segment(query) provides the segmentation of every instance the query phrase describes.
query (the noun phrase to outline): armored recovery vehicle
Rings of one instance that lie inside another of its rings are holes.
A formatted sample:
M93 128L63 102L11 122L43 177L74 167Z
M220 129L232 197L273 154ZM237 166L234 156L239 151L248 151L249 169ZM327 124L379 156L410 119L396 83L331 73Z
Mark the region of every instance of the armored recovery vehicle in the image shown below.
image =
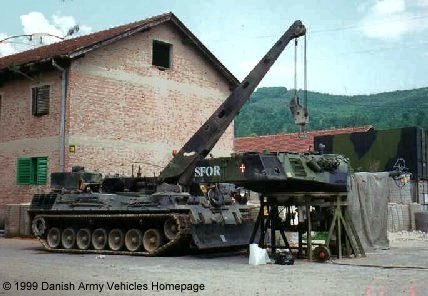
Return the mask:
M52 192L45 194L36 194L33 198L30 209L33 231L46 249L61 252L91 252L113 254L159 255L193 247L197 249L224 248L247 245L254 223L248 215L248 208L233 202L231 198L224 198L221 203L213 197L196 194L192 181L196 164L207 156L266 73L290 41L305 34L305 28L300 21L296 21L281 37L242 82L188 141L164 169L158 177L149 178L139 177L101 179L99 174L86 172L78 169L70 173L54 173L51 178Z
M179 186L162 185L162 192L156 187L155 178L138 177L134 178L108 178L102 179L100 173L92 173L76 168L70 173L52 173L51 178L52 191L48 194L35 194L31 204L30 212L34 217L32 224L33 231L46 249L63 252L91 252L111 254L159 255L194 247L200 249L217 248L244 245L248 243L248 234L253 224L248 215L248 210L245 206L233 203L230 198L220 205L214 206L204 197L181 191Z

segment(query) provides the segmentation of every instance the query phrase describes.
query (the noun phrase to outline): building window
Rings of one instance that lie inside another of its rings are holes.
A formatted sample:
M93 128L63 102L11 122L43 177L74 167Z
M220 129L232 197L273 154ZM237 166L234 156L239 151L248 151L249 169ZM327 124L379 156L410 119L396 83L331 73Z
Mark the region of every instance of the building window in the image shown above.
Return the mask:
M32 89L32 113L34 116L38 116L47 115L49 112L49 104L50 90L50 86L48 85L42 85L44 86L34 87Z
M167 69L171 67L171 51L172 45L168 43L163 42L154 40L153 42L152 61L152 65Z
M47 178L48 166L48 162L47 157L34 157L30 158L25 157L21 158L18 158L17 165L17 176L16 174L17 184L21 185L30 184L42 185L46 184Z
M0 93L0 121L2 117L2 96Z

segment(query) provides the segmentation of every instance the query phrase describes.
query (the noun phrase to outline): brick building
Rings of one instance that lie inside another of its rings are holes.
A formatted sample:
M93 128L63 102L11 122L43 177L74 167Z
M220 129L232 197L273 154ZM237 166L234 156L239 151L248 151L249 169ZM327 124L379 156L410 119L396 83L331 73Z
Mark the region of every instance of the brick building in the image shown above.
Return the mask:
M132 162L141 165L143 174L152 175L159 172L172 157L172 149L179 149L222 102L239 82L195 36L171 12L141 21L0 58L0 225L6 204L28 202L32 194L48 188L50 172L68 170L74 165L81 165L90 170L96 170L104 174L116 173L130 175ZM213 150L214 156L225 156L231 154L233 147L233 125L231 125Z

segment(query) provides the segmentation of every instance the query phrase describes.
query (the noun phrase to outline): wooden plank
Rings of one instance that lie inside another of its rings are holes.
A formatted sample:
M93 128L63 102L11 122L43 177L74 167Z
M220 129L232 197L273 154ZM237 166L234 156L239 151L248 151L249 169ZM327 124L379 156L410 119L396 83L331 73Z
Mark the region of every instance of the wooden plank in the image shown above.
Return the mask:
M336 210L338 214L337 215L337 232L338 254L338 258L341 259L342 257L342 251L341 228L341 220L340 222L341 214L341 209L340 202L341 204L341 199L338 195L337 199Z
M306 206L307 224L307 253L309 261L312 261L312 245L311 230L311 226L310 207L310 201L311 201L310 197L307 197L306 200Z
M353 234L351 229L350 229L349 225L342 215L341 214L340 218L343 224L344 229L355 255L361 254L361 252L355 240L355 238Z
M331 225L330 226L326 242L326 246L329 247L330 242L335 226L337 218L337 216L336 218L337 214L335 210Z
M366 257L364 248L363 247L359 238L358 234L352 221L349 214L348 210L346 210L345 213L345 218L349 225L355 239L358 246L360 250L361 255L364 257Z

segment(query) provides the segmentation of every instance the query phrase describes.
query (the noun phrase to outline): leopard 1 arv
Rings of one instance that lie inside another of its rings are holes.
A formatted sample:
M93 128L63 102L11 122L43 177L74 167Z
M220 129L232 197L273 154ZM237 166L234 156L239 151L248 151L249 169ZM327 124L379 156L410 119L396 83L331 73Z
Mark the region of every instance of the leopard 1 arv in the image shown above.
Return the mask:
M187 192L180 192L180 186L162 185L163 189L156 192L157 188L153 178L136 177L132 178L106 178L102 180L100 174L86 172L80 168L74 168L72 173L52 173L51 178L51 193L34 195L29 213L33 216L32 229L47 250L74 252L91 252L111 254L125 254L158 255L178 252L184 248L210 249L244 245L248 243L248 232L252 229L254 222L249 218L248 207L233 202L230 197L220 205L214 205L202 195L192 195Z
M270 68L290 41L305 34L306 30L301 21L296 21L281 37L248 75L172 159L159 176L149 178L140 176L134 177L101 178L100 174L86 172L80 168L68 173L54 173L51 177L52 189L50 193L34 195L29 212L32 218L32 230L46 249L59 252L158 255L194 248L199 249L227 248L247 245L255 222L250 219L249 208L233 200L234 193L232 189L217 184L214 189L192 182L196 164L207 156ZM217 198L220 193L222 198Z

